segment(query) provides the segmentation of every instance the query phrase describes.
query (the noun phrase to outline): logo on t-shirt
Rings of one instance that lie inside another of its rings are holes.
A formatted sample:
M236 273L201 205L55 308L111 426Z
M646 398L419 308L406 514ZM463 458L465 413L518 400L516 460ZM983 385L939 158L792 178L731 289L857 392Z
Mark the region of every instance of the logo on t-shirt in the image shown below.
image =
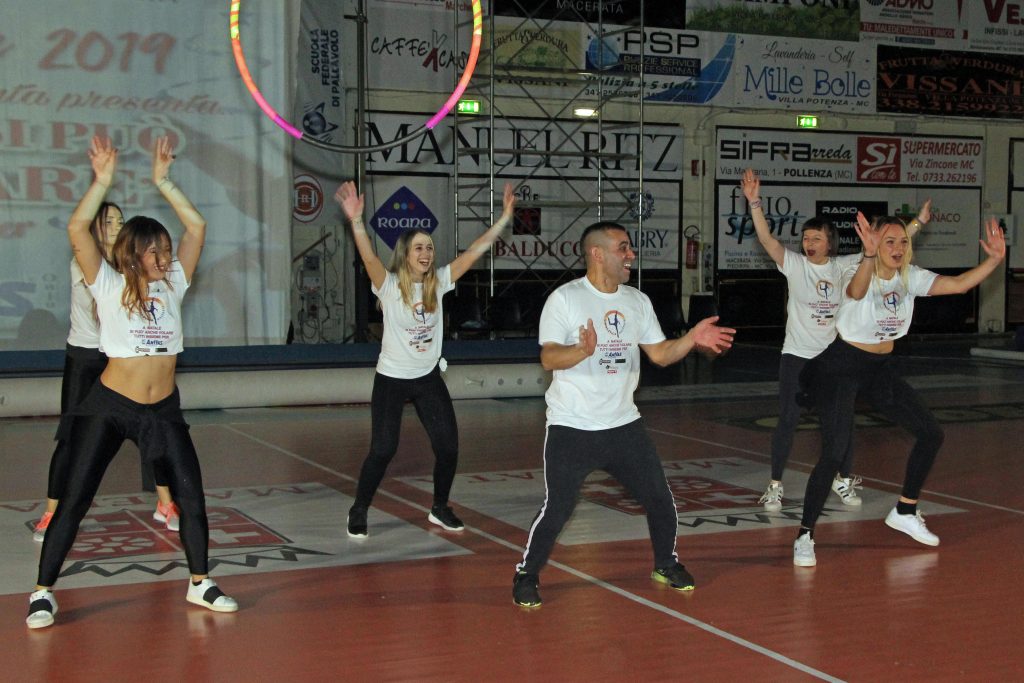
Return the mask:
M165 303L158 297L149 297L146 302L145 309L149 317L149 321L152 323L157 323L161 321L166 314L167 311Z
M835 290L835 287L833 283L827 280L819 280L816 284L816 291L823 299L830 299Z
M412 307L412 313L414 318L418 321L423 324L427 324L427 313L425 308L422 302L416 302Z
M616 310L610 310L604 316L604 327L608 332L618 338L624 332L626 319L622 313Z
M895 314L899 311L901 300L900 293L893 291L885 293L882 297L882 302L885 309L894 314Z

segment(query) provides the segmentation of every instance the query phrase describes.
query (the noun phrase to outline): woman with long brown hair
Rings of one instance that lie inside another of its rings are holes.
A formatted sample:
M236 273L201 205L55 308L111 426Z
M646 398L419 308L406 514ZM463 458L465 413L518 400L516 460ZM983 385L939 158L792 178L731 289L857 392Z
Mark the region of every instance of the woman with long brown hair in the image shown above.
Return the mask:
M74 409L68 439L71 446L70 469L62 496L43 540L36 590L31 594L27 624L31 629L52 625L58 607L52 588L108 466L126 438L136 442L142 455L167 481L180 511L180 534L191 576L185 599L215 611L237 611L237 603L222 592L207 574L208 524L199 462L182 413L175 381L176 356L182 349L181 301L192 280L205 238L206 221L167 175L175 156L168 137L155 140L151 179L185 227L174 259L170 237L163 225L153 219L138 215L124 224L112 248L112 263L107 263L89 232L89 225L114 177L118 154L109 139L94 137L89 152L95 178L69 220L68 229L72 250L95 301L100 324L100 343L109 360L101 375L80 405Z

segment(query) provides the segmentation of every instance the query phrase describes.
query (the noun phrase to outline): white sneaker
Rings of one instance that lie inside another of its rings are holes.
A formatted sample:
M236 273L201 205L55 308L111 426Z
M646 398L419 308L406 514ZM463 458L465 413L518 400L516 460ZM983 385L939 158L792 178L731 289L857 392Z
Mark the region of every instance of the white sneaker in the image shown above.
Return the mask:
M844 504L850 506L862 506L862 500L855 490L861 486L862 478L858 476L852 476L848 478L844 478L837 475L834 480L831 487L834 492L838 494Z
M923 516L919 511L912 515L898 514L895 507L888 514L885 520L887 526L910 536L916 541L929 546L939 546L940 540L938 536L928 530Z
M783 494L784 492L782 483L770 482L761 498L757 501L764 505L765 510L773 512L781 510Z
M36 591L30 594L29 600L30 604L29 611L26 621L27 626L32 629L47 627L54 623L54 617L58 610L57 602L52 591L44 589Z
M212 579L206 578L196 585L190 580L186 598L188 602L205 607L215 612L234 612L238 610L238 604L234 599L224 594Z
M180 513L175 503L173 501L165 506L159 501L153 514L153 519L158 522L163 523L168 530L173 531L179 531L180 527Z
M814 542L809 533L798 537L794 544L794 551L793 562L795 566L808 567L812 567L816 565L816 560L814 548Z

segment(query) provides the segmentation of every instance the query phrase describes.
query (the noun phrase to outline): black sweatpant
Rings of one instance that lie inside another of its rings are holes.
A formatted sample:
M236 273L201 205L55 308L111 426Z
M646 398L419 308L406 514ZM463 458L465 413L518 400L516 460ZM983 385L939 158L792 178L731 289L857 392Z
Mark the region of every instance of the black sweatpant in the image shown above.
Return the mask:
M854 423L855 402L859 391L876 410L911 433L915 441L908 458L902 491L903 497L917 499L944 439L943 430L918 395L896 372L893 358L888 354L882 355L866 352L837 338L827 349L806 367L802 381L809 390L821 419L822 447L821 457L809 477L805 494L802 526L812 530L828 498L831 483L851 442Z
M68 439L70 446L70 466L67 482L44 539L39 563L38 586L54 586L62 565L74 542L78 529L94 498L106 469L126 438L139 446L144 461L152 462L155 470L165 477L180 512L180 535L190 572L195 575L207 574L208 523L199 462L180 408L180 401L177 389L169 396L153 404L139 404L97 382L82 403L74 410Z
M622 484L630 495L645 508L656 568L672 567L678 561L675 549L678 520L674 500L655 448L640 419L631 423L611 429L590 431L555 425L548 426L544 449L545 500L531 526L523 560L516 566L516 570L537 575L547 562L558 536L575 509L580 488L588 475L596 470L606 471Z
M458 462L458 430L451 398L437 366L424 377L412 379L398 379L375 373L371 402L372 431L370 451L362 466L358 483L355 507L368 508L398 447L402 415L406 401L411 401L421 422L429 437L435 458L433 474L434 486L434 504L447 505Z

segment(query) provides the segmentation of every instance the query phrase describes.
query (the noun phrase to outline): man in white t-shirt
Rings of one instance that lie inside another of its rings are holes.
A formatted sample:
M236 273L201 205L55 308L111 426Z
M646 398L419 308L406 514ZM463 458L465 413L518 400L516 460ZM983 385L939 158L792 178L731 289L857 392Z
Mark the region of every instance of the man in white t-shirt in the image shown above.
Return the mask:
M652 578L677 590L693 590L694 581L675 555L677 520L674 501L652 441L647 434L632 396L639 381L641 348L655 365L664 366L677 362L697 346L718 353L730 347L735 330L716 326L717 316L699 322L680 339L666 340L646 294L626 285L635 257L625 230L619 223L603 222L590 225L580 238L587 268L586 275L555 290L545 303L538 330L542 365L554 375L547 393L547 432L544 451L545 500L531 527L524 557L517 566L513 587L514 604L526 607L540 606L539 573L547 560L558 536L574 510L579 489L588 474L602 469L617 479L646 510L655 560Z

